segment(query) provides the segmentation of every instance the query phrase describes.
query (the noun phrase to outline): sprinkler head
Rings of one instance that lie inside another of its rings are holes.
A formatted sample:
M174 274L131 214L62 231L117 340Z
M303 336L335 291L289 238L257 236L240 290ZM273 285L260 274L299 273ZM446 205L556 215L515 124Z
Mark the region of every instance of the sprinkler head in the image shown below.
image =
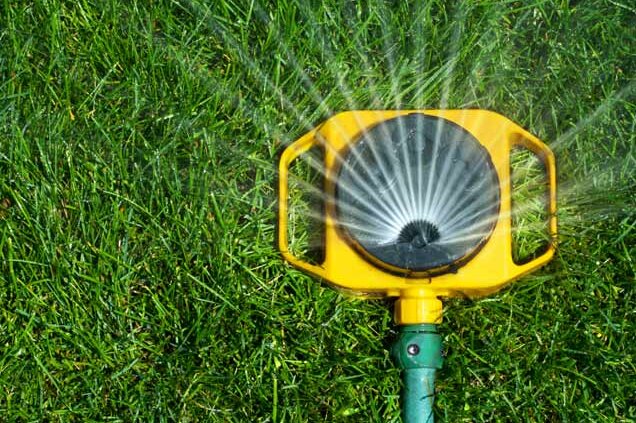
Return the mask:
M512 256L510 160L511 148L521 147L531 151L543 162L546 173L548 231L552 240L556 238L556 182L554 156L545 144L504 116L486 110L423 110L419 111L351 111L334 116L293 143L282 154L279 169L279 249L289 263L351 293L398 297L394 314L399 324L439 323L442 309L439 296L477 297L493 293L511 281L547 263L555 252L553 243L544 251L526 263L515 263ZM323 151L324 195L323 221L324 259L321 263L309 263L293 255L288 246L288 176L290 163L314 147Z
M499 180L487 150L466 130L443 118L415 113L386 120L362 132L343 154L335 185L337 222L344 234L366 259L379 267L413 277L456 271L490 236L497 220L500 202Z

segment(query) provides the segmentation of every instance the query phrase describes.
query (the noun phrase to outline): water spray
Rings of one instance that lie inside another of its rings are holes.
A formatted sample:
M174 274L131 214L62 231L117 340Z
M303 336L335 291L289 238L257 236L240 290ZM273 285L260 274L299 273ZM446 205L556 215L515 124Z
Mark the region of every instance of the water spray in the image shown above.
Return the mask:
M391 352L402 371L403 387L403 420L408 423L433 422L434 383L436 370L442 367L442 343L437 328L442 319L442 297L479 297L493 293L512 281L544 265L554 254L556 231L556 176L554 155L544 143L504 116L485 110L425 110L421 111L350 111L334 116L293 143L282 154L279 170L279 248L284 258L294 266L346 291L365 295L397 297L394 313L400 332ZM323 149L324 200L323 262L311 263L294 255L288 246L288 180L290 163L314 147ZM514 262L512 254L512 218L510 154L515 146L530 150L543 162L546 180L548 242L544 250L525 263Z

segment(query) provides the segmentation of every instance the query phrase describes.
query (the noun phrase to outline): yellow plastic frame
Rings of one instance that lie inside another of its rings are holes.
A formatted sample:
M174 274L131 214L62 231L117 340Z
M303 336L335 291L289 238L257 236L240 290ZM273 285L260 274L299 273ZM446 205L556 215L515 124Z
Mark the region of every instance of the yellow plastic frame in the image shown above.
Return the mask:
M321 278L335 286L355 293L399 297L395 312L396 321L400 324L431 323L440 322L442 306L438 296L482 296L497 291L509 282L540 267L549 261L554 253L557 227L556 214L556 171L554 154L544 143L504 116L485 110L410 110L406 111L350 111L337 114L290 145L282 154L279 165L279 205L278 238L279 248L284 258L295 267ZM457 124L469 132L487 149L500 180L500 210L498 220L489 239L474 256L454 273L447 273L430 277L412 277L387 272L373 265L358 252L337 228L335 206L332 201L325 204L325 259L321 265L308 264L290 253L288 243L288 176L290 163L314 146L324 147L325 189L328 198L335 192L335 181L339 155L367 129L382 121L411 113L419 113L444 118ZM551 241L544 253L525 264L515 264L512 258L510 163L510 150L516 146L524 147L536 154L545 164L548 187L548 229Z

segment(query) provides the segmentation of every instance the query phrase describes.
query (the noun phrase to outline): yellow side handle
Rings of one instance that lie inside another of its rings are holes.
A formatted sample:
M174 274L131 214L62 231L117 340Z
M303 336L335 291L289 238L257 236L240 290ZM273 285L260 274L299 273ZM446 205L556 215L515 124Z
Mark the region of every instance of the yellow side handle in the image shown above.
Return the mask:
M316 129L305 135L285 149L281 157L279 164L278 231L278 247L285 260L294 266L321 278L325 278L325 268L308 263L296 257L290 252L287 228L288 228L288 200L289 192L288 188L289 172L289 167L292 162L301 155L316 145Z

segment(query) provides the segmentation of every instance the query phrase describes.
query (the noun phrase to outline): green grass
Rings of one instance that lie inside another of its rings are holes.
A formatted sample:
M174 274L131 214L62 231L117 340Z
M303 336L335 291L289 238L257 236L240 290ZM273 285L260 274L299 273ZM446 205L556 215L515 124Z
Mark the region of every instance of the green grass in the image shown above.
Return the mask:
M560 245L552 264L487 300L447 300L443 327L446 360L438 379L437 414L439 421L628 422L636 420L636 146L636 10L628 1L550 2L395 2L375 0L368 6L343 1L205 2L201 0L4 2L0 3L0 410L2 421L217 421L222 422L399 421L400 378L387 353L394 333L390 302L349 299L282 263L274 245L276 159L280 148L337 111L361 108L481 107L504 113L553 146L559 165Z

